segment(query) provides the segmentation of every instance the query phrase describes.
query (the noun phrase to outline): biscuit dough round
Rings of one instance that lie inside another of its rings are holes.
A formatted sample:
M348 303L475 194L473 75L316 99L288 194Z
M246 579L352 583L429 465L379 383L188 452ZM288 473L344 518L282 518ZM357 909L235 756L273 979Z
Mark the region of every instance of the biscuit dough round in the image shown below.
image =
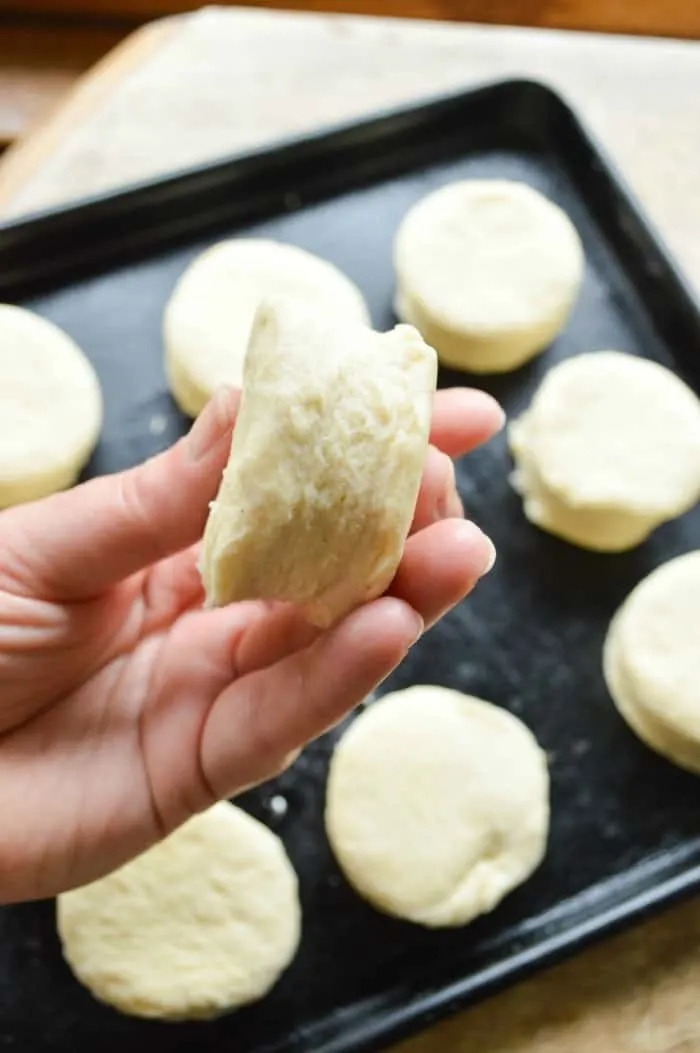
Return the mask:
M700 549L671 560L648 575L628 596L611 622L604 648L604 670L606 681L616 707L632 729L647 745L680 767L700 774Z
M335 317L337 324L370 324L368 308L357 286L333 264L298 247L265 239L241 239L228 240L215 244L196 258L181 276L166 306L163 323L165 351L165 368L172 394L184 413L195 418L218 387L223 385L242 386L245 355L256 309L264 296L287 296L300 304Z
M300 605L311 623L326 628L354 608L384 593L395 573L412 518L426 455L436 378L436 355L411 326L401 326L381 335L364 326L340 325L281 302L260 307L247 356L244 388L229 460L205 529L200 567L209 606L255 598L289 601Z
M64 956L77 978L100 1000L125 1013L143 1017L168 1019L209 1018L261 998L270 990L295 955L300 937L300 910L296 875L279 838L261 823L227 802L221 802L184 824L162 842L113 873L89 885L58 896L57 920Z
M399 318L416 326L447 366L479 373L498 373L513 370L548 346L565 325L581 285L584 262L582 246L574 225L560 208L526 184L503 180L468 180L451 183L427 195L410 209L397 231L394 249L396 286L395 311Z
M324 820L331 847L351 886L379 910L428 927L458 926L494 909L504 896L530 876L545 856L549 822L549 780L545 756L530 731L516 717L488 702L441 687L421 685L387 695L356 718L340 740L331 759Z
M89 459L97 442L102 423L102 398L98 379L90 362L71 338L47 319L17 306L0 303L0 508L35 500L72 485Z
M512 482L523 497L525 514L536 525L582 547L603 552L623 551L639 544L661 523L675 518L694 506L700 497L700 399L671 371L652 361L613 350L581 354L561 362L546 375L526 412L510 427L509 440L516 467Z

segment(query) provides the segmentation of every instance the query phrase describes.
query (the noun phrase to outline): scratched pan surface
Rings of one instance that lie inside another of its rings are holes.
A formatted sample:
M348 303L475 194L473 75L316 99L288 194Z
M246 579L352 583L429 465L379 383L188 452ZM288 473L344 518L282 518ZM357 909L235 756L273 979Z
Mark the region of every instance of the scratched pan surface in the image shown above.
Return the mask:
M333 735L312 746L282 779L246 795L242 804L281 834L300 876L305 923L299 957L266 1001L213 1023L168 1025L131 1020L95 1003L62 965L50 902L0 910L0 1046L65 1053L203 1049L265 1053L342 1053L379 1048L699 886L700 882L700 782L652 755L625 728L612 707L601 676L600 650L608 620L619 602L643 575L669 557L700 545L700 509L658 531L648 543L625 556L597 556L560 543L528 525L507 480L510 464L503 435L458 465L459 486L470 513L495 540L500 555L494 571L461 606L421 642L383 690L420 682L439 683L486 697L524 718L550 755L553 815L549 853L540 871L489 917L461 930L431 933L382 917L359 900L344 882L329 852L322 825L325 774ZM107 408L103 438L88 472L109 472L132 465L174 441L187 427L167 394L161 363L160 313L176 279L193 256L216 238L241 232L270 236L305 247L335 262L364 289L377 327L392 325L391 239L404 212L420 196L454 178L494 176L526 180L563 206L581 233L588 261L582 294L565 332L538 361L505 378L485 383L513 416L524 408L545 371L568 354L610 346L659 360L700 388L700 321L688 292L617 179L563 102L542 86L514 81L425 105L234 162L222 163L0 230L0 298L25 303L67 329L92 358L104 387ZM270 801L279 794L287 801L287 813L279 817ZM458 375L442 373L441 384L460 382Z

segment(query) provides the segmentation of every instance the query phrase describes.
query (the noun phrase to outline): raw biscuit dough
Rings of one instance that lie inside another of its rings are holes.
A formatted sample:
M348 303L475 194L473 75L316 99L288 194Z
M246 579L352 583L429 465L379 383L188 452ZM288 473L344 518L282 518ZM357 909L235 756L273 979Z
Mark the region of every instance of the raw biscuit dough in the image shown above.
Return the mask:
M523 495L525 515L537 526L585 548L603 552L625 551L641 543L657 526L684 513L700 499L700 400L675 374L657 363L617 351L599 351L571 357L554 367L545 377L526 412L510 428L509 439L516 467L512 480L515 489Z
M355 607L384 593L395 572L412 518L426 454L436 379L436 355L411 326L401 326L381 335L364 326L341 325L299 309L285 301L260 307L247 354L244 388L228 464L205 529L201 569L209 606L255 598L291 601L302 606L310 623L326 628Z
M61 894L57 901L57 924L65 958L78 979L100 1000L129 1015L166 1019L209 1018L262 998L273 986L296 954L300 936L300 909L296 875L279 838L265 826L229 802L221 802L186 823L159 844L111 874L87 886Z
M0 508L35 500L72 485L89 459L97 442L102 422L102 397L97 377L89 361L70 337L48 320L23 308L0 303Z
M503 180L468 180L449 184L429 194L412 207L400 225L395 241L394 256L397 285L395 307L398 318L415 325L430 344L434 345L444 365L480 373L500 373L517 368L549 345L566 323L581 284L584 260L580 239L571 221L560 208L526 184Z
M264 239L232 239L215 244L196 258L181 276L166 307L164 319L165 368L172 394L183 412L192 417L197 416L217 388L225 384L240 387L242 383L245 354L256 309L264 295L287 296L318 311L324 311L335 317L338 324L369 324L369 313L361 293L354 283L331 263L295 246Z
M700 553L699 549L673 559L652 572L629 594L612 621L604 646L604 671L607 684L616 706L633 731L651 748L681 767L700 774Z
M327 834L338 863L357 892L382 911L428 927L458 926L494 909L504 896L530 876L545 855L549 821L549 780L545 756L529 730L515 716L485 701L445 688L423 685L384 696L354 720L337 745L330 766L325 815Z

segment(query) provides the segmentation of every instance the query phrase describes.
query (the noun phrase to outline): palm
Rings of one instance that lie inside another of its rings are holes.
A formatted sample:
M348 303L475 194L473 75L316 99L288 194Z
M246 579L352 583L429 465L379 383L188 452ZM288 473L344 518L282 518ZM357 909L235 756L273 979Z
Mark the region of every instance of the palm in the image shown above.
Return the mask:
M73 532L85 509L70 507L91 486L98 499L93 509L96 519L114 481L106 480L49 500L56 516L30 520L31 505L0 516L0 549L5 554L0 580L0 798L4 803L0 899L39 897L93 879L132 856L212 802L277 773L297 748L339 719L399 662L410 643L409 604L430 624L471 586L478 575L475 537L456 536L466 524L441 522L433 507L444 483L437 468L426 475L411 539L390 597L367 606L330 632L317 633L290 606L246 603L215 611L204 611L194 549L180 544L199 535L208 500L216 487L228 442L216 441L209 474L197 471L197 485L203 489L193 522L167 542L136 536L154 514L150 508L130 524L132 551L101 553L91 564L89 546L81 550L42 537L44 518L52 519L73 515ZM144 571L130 568L153 543L160 558ZM461 437L456 446L470 446L494 429L493 411L482 436ZM172 471L173 451L163 459L162 472ZM122 562L131 573L112 581ZM107 527L94 540L104 549ZM455 546L461 547L462 559L455 562Z

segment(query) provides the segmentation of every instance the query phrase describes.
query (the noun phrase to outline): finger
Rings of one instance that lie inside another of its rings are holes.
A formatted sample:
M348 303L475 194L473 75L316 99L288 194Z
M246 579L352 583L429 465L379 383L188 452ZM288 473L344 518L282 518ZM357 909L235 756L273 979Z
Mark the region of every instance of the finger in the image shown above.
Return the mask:
M419 494L417 500L410 533L415 533L444 518L459 518L463 516L463 506L456 488L454 465L451 458L431 445L428 449Z
M284 604L266 618L258 620L243 635L238 645L237 666L243 672L258 670L310 645L319 635L319 631L308 624L296 606ZM503 424L503 414L495 400L479 391L456 389L438 392L435 409L434 430L439 440L457 452L464 452L464 446L487 438ZM443 519L463 517L463 506L456 489L454 466L450 457L431 445L428 449L427 457L411 530L414 534ZM479 560L485 563L492 561L492 544L471 524L466 532L471 541L467 559L456 566L440 566L444 576L435 579L434 596L429 593L424 598L429 611L446 610L469 590L478 579ZM415 548L408 545L408 581L411 586L419 572L419 562L425 550L430 558L435 555L432 535ZM399 570L399 587L403 586L405 574ZM458 560L463 558L461 546L456 553ZM454 551L450 546L446 555L450 560Z
M195 542L202 534L211 500L215 497L229 453L232 430L240 395L227 389L217 394L195 423L189 434L173 447L136 468L118 474L97 478L72 490L49 497L36 506L26 505L3 513L3 541L12 567L14 551L22 583L53 598L66 601L91 597L130 574Z
M145 614L141 631L145 634L157 631L159 627L170 624L180 614L189 610L203 607L204 591L198 566L201 544L197 543L157 563L144 572L142 579L141 594L145 609Z
M416 595L422 595L430 612L446 610L465 595L481 575L479 566L491 566L494 558L492 542L471 522L465 530L467 552L465 559L464 539L458 530L455 544L454 530L446 531L448 546L444 553L444 560L438 557L438 566L433 566L441 538L437 542L432 534L422 538L420 544L408 543L398 574L398 587L404 586L407 575L409 587L421 578L420 562L424 555L428 557L427 573L434 576L426 591L411 589ZM244 673L260 669L310 645L319 635L319 630L307 622L296 605L280 604L264 618L258 619L243 635L238 645L237 668ZM411 530L414 534L443 519L460 519L463 513L462 503L456 490L454 468L451 459L431 446L428 451L423 479Z
M492 566L495 556L493 544L476 525L470 522L460 525L460 519L453 519L439 531L424 529L407 541L404 555L389 592L407 601L430 625L463 598ZM299 608L291 604L279 604L264 617L257 618L242 635L237 645L236 668L243 675L262 668L311 645L321 632L307 622ZM452 463L437 451L433 451L436 458ZM426 509L430 505L426 496Z
M255 622L243 636L238 646L237 665L241 671L248 672L262 668L308 646L320 635L319 630L308 623L297 606L290 604L279 604L267 617ZM456 490L453 460L430 445L428 452L420 491L410 532L415 533L445 518L460 518L463 514L462 503Z
M471 521L449 519L435 524L410 538L406 544L404 555L389 592L407 603L421 615L427 628L432 625L471 591L479 580L491 569L495 560L495 549L489 538Z
M453 606L461 601L493 564L493 544L475 524L453 520L441 525L441 529L427 529L409 540L400 566L389 592L408 602L430 626ZM284 604L259 606L256 616L240 635L236 643L235 668L238 675L245 675L264 668L308 647L321 635L321 631L307 622L298 606Z
M207 715L214 701L236 678L235 658L237 643L246 629L262 613L262 604L243 603L215 610L193 611L180 618L160 643L151 678L148 701L140 718L140 741L154 808L162 830L173 829L191 815L212 803L213 796L200 765L200 742Z
M322 733L368 695L402 659L424 624L430 625L468 593L493 562L493 545L473 523L447 519L410 538L391 591L402 603L386 597L357 610L334 629L322 634L303 623L295 609L284 604L269 611L265 604L245 603L214 611L192 613L180 621L173 631L144 728L144 742L154 795L165 828L171 828L215 798L227 796L275 775L303 744ZM266 648L268 655L292 653L268 669L257 665ZM175 755L182 759L178 766L171 763Z
M360 608L333 629L322 634L310 647L289 657L270 668L246 676L220 694L208 715L201 739L201 768L215 796L230 796L243 787L266 780L283 768L289 755L339 721L351 709L361 702L398 665L422 631L422 621L407 604L386 597Z
M455 388L438 390L435 397L430 439L431 443L450 457L459 458L490 439L504 426L505 414L496 400L486 393L476 389Z
M253 621L242 635L237 645L235 659L236 670L239 675L245 675L276 663L300 650L307 648L320 636L322 631L308 622L297 605L284 603L271 610L264 616Z
M35 507L26 506L3 513L6 573L12 574L14 584L38 589L56 599L81 599L93 596L121 578L193 542L203 531L209 502L215 495L226 460L239 396L222 391L198 419L188 437L167 452L130 471L92 481L67 493L57 494L41 503L42 515L38 518ZM456 456L487 436L497 427L499 411L491 398L479 392L454 390L438 393L433 434L437 445ZM43 527L48 520L53 525L50 534Z

